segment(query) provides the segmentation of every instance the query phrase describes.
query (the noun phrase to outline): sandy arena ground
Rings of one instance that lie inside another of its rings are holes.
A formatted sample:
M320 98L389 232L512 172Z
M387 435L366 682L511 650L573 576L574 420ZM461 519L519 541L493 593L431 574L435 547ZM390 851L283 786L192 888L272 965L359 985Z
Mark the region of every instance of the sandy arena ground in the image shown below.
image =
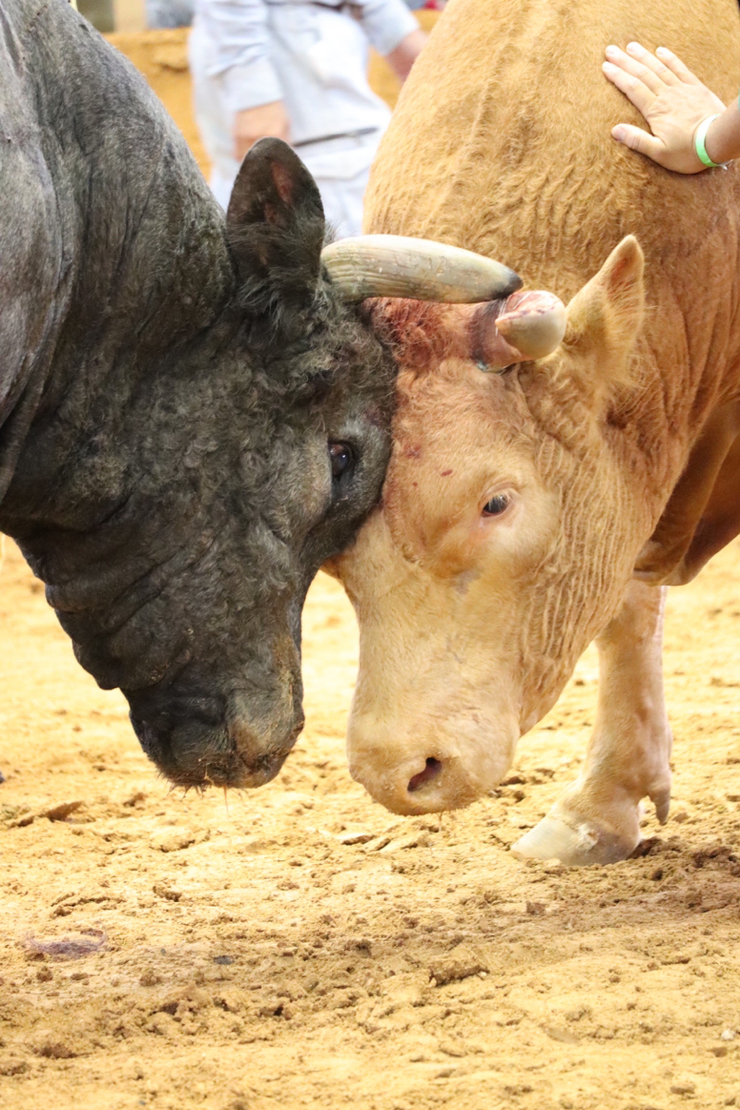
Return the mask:
M68 642L15 548L9 543L0 583L0 787L0 1105L17 1110L190 1110L256 1110L355 1106L364 1110L499 1109L646 1110L740 1106L740 857L735 855L740 827L739 677L736 649L740 610L740 544L722 553L695 584L671 594L666 656L668 694L676 735L674 804L666 828L646 822L647 854L607 869L568 870L554 864L516 862L507 847L545 812L580 763L594 710L595 656L589 652L556 709L521 745L514 773L494 797L445 819L395 819L371 801L345 771L343 735L356 665L356 631L352 612L335 582L321 575L310 594L305 623L306 731L277 781L255 793L171 794L141 752L127 721L123 697L100 691L75 662Z
M135 742L121 695L102 692L75 663L70 645L14 547L9 544L0 580L0 797L0 1108L11 1110L299 1110L355 1106L362 1110L568 1110L699 1110L740 1104L740 851L740 780L738 630L740 626L740 544L721 554L694 585L671 593L666 658L668 697L676 736L674 805L666 828L646 822L647 855L604 870L516 862L506 849L545 812L580 764L595 706L596 661L590 652L554 712L521 745L515 769L495 797L445 819L395 819L375 805L347 775L342 741L358 655L354 617L337 584L321 575L311 592L305 618L306 731L278 780L258 792L241 796L170 794ZM205 167L190 113L184 31L116 37L166 102Z

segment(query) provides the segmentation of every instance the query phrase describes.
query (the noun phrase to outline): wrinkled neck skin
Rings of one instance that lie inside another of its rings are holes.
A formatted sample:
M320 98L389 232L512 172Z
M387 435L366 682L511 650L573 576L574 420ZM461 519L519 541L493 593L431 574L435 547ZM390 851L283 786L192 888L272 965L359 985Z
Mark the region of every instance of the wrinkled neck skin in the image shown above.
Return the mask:
M734 0L645 5L639 0L619 0L594 19L592 0L508 0L488 8L472 0L451 0L438 31L416 64L376 157L366 200L365 231L435 238L499 259L522 275L526 287L551 289L567 303L598 270L623 236L633 232L645 253L646 310L624 381L600 412L578 382L567 382L557 358L475 384L473 367L445 366L415 375L400 375L393 453L381 505L336 567L358 612L361 640L360 673L347 737L352 772L383 805L403 814L463 806L497 783L510 765L517 739L552 707L585 647L617 611L641 550L653 533L703 424L740 393L740 349L734 289L740 257L740 174L734 171L688 178L666 173L610 139L611 125L638 115L601 75L604 44L637 38L649 48L667 42L725 100L735 94L727 75L740 68L740 25ZM490 492L507 486L516 492L516 511L485 526L485 541L476 542L488 481ZM476 479L474 460L490 456L495 443L495 465Z
M2 243L13 262L3 280L8 295L3 314L4 347L0 397L0 499L5 495L22 453L24 474L38 470L4 502L3 513L47 513L42 499L48 483L44 456L34 458L32 447L44 445L45 427L54 422L54 469L62 471L51 484L50 503L65 480L64 469L80 441L89 444L99 426L107 431L144 379L159 367L165 352L209 327L227 303L234 282L224 236L223 218L205 186L192 172L192 162L181 139L157 102L120 57L101 47L99 36L82 20L73 21L50 0L36 4L10 0L0 20L9 155L22 179L18 188L5 192ZM45 20L45 35L38 35L38 19Z
M0 498L5 494L22 451L29 463L28 431L33 423L36 438L45 421L61 415L69 428L58 431L55 449L68 456L79 436L93 436L96 422L105 426L174 345L187 341L212 325L233 292L234 279L225 241L223 217L204 183L194 174L190 153L159 104L126 61L101 46L99 36L80 19L75 27L51 0L36 5L10 0L1 20L9 158L21 181L5 193L2 235L6 256L16 264L5 274L4 351L0 393ZM45 20L45 35L38 35L37 20Z
M204 184L198 181L174 131L132 78L128 88L118 67L111 75L107 57L96 48L90 28L72 37L51 2L43 11L49 23L44 37L33 33L30 6L10 5L16 20L4 22L6 42L17 61L18 137L30 160L41 161L39 189L27 196L17 190L5 199L14 209L5 222L31 222L53 212L53 232L39 263L40 283L15 290L17 301L31 300L4 375L15 379L0 411L0 526L18 540L60 614L90 614L127 592L149 567L140 562L155 535L162 536L156 555L160 566L177 557L189 564L202 557L210 540L202 536L202 551L178 552L170 518L173 507L161 502L161 444L169 435L177 452L183 424L198 422L198 379L228 339L227 308L235 283L224 237L223 218ZM194 438L190 461L181 459L183 478L196 464L205 446ZM105 685L119 685L113 662L110 674L98 667L96 677ZM36 326L28 352L32 312L44 323ZM114 609L106 620L114 626L126 619ZM162 665L141 659L142 675ZM59 73L58 57L65 57L70 79ZM141 524L141 509L151 500L147 523ZM89 88L79 87L78 74L88 77ZM139 464L152 482L141 481Z

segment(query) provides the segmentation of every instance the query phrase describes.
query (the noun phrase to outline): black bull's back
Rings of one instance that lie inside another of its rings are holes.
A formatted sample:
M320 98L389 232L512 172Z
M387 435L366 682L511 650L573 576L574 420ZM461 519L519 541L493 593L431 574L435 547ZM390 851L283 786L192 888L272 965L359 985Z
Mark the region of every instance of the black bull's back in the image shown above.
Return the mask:
M0 9L0 260L0 528L15 537L40 578L81 662L104 687L121 686L131 705L132 721L147 752L175 782L259 785L275 774L301 726L300 611L309 582L321 563L346 543L378 495L387 456L392 364L376 338L336 297L319 264L325 224L316 186L288 147L268 141L247 160L226 222L174 125L133 69L61 0L3 0Z

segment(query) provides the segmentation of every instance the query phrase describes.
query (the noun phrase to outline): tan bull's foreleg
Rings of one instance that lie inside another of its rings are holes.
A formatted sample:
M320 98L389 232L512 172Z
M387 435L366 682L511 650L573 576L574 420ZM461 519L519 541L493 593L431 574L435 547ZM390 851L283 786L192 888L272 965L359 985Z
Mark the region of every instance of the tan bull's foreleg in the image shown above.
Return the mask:
M545 818L512 847L519 856L548 859L556 858L569 865L604 864L627 858L640 841L641 799L652 798L660 822L666 821L670 802L671 773L669 765L672 737L665 709L662 673L662 631L665 588L649 586L636 580L629 585L622 608L598 639L600 673L596 721L583 768L577 780L564 791Z

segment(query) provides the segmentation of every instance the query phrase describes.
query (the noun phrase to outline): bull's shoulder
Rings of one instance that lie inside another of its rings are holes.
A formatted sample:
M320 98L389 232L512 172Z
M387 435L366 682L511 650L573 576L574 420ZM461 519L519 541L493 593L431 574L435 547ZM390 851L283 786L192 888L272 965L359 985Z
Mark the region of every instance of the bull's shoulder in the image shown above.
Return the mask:
M225 238L223 217L174 122L131 64L63 0L3 0L0 10L0 184L4 201L0 213L0 352L0 427L13 414L15 433L0 438L0 473L9 473L7 440L18 443L22 432L18 405L32 413L31 394L63 395L71 375L92 373L141 336L143 322L151 318L161 349L214 312L230 288L232 270Z
M25 38L31 24L32 8L13 0L0 7L0 193L4 197L0 217L0 302L2 306L0 313L0 428L26 391L40 351L49 343L54 321L54 301L63 265L62 235L53 180L42 148L41 129Z

